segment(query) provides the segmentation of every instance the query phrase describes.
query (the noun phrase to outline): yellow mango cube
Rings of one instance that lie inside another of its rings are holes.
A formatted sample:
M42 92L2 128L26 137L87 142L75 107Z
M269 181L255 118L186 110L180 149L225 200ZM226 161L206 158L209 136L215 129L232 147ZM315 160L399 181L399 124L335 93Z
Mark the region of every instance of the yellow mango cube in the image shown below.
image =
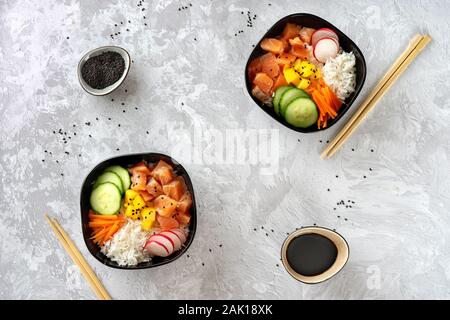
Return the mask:
M141 211L140 209L136 209L131 206L127 206L125 210L125 216L133 220L138 220L136 219L141 218Z
M298 89L302 89L303 90L307 88L308 88L311 83L311 81L307 79L303 78L302 78L300 82L297 86Z
M138 194L132 201L132 207L135 209L143 209L141 208L145 207L145 202L142 197Z
M300 82L300 77L298 73L296 72L294 68L286 68L288 69L284 69L283 74L284 72L284 76L287 82L296 85Z
M125 192L124 202L124 206L126 207L132 204L132 202L139 194L139 193L133 190L130 189Z
M141 228L146 231L149 231L153 226L155 222L156 218L156 210L153 208L145 207L147 208L142 209L141 214Z

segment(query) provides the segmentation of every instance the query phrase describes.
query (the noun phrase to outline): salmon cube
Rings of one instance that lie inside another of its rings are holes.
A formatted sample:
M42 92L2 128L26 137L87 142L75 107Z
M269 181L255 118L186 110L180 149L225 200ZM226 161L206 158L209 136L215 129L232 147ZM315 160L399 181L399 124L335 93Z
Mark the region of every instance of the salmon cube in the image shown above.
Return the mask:
M134 172L139 172L146 175L150 175L151 173L150 169L147 166L144 162L141 162L128 169L128 171L132 174L136 173Z
M300 31L301 29L298 25L291 23L287 23L285 27L281 36L282 39L287 41L288 40L296 37L300 35Z
M177 177L169 183L165 185L162 187L165 195L169 196L169 197L174 199L177 201L179 201L185 192L186 188L184 180L182 177Z
M154 207L157 213L162 216L167 217L171 217L174 213L177 207L177 201L165 195L162 195L157 197L154 201Z
M176 211L179 215L188 214L189 214L189 209L191 208L192 204L192 197L189 191L187 191L178 202L177 204Z
M273 81L271 77L264 73L258 73L255 77L253 83L258 87L266 94L270 96L271 94L271 90L274 82Z
M163 189L162 187L155 178L154 179L153 177L149 179L146 186L146 191L154 198L158 197L158 196L163 194Z
M139 193L142 198L146 203L149 202L154 199L154 196L150 194L150 193L145 190L140 191Z
M284 43L280 40L273 38L264 38L260 45L262 49L269 52L276 54L279 54L283 52L284 50Z
M174 229L179 227L179 222L175 219L171 217L165 217L159 214L157 214L157 220L162 230L169 230Z
M261 72L264 73L273 79L277 77L280 72L280 69L278 65L277 60L275 55L271 53L268 53L260 57L261 63Z
M173 168L168 164L162 160L160 160L157 165L153 170L152 173L153 177L163 185L167 184L173 180Z
M192 217L188 214L177 214L175 217L175 219L179 222L180 226L184 226L182 227L189 225L191 218Z
M133 172L131 178L131 189L137 191L145 190L146 185L147 181L147 175L143 172L136 170L134 171Z

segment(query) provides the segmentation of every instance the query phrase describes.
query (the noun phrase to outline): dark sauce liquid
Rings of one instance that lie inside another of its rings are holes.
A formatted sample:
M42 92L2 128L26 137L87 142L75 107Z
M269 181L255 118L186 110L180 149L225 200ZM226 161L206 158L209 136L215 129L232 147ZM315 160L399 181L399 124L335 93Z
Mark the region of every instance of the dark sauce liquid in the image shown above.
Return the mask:
M337 247L330 239L318 234L305 234L293 239L289 244L287 250L287 260L292 269L299 274L306 276L315 276L321 274L330 268L336 260L337 256Z

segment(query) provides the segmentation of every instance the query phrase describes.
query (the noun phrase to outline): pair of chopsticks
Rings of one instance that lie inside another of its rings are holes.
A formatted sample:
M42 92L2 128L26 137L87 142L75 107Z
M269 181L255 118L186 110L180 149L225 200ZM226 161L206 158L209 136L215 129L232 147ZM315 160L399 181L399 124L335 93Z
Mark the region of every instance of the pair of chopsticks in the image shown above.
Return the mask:
M60 225L55 218L50 218L46 213L45 217L47 221L53 230L59 241L66 251L70 256L76 265L78 266L84 277L88 282L96 294L99 299L104 300L111 300L111 297L106 290L98 278L95 274L73 242L68 235Z
M384 76L379 82L375 88L357 111L331 142L321 155L321 158L331 158L336 152L345 142L366 117L369 112L373 109L378 102L407 68L423 49L428 45L431 40L430 35L416 35L411 41L408 47L395 62Z

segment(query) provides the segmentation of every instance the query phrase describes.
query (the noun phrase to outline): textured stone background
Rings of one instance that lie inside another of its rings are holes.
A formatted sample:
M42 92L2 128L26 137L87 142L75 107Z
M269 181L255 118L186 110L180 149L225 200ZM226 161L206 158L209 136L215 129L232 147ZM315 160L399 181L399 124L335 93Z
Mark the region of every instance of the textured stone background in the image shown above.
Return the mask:
M95 297L77 269L57 242L43 218L45 212L57 217L70 234L114 298L128 299L225 298L311 299L334 298L450 298L450 172L449 168L450 146L449 23L450 1L386 1L381 8L376 1L193 1L146 1L138 7L138 1L7 1L0 1L0 179L0 298L29 299L33 298L90 299ZM82 240L79 213L79 190L84 177L101 160L123 153L153 151L169 154L192 137L195 127L200 125L205 133L230 129L273 129L278 136L279 170L273 175L261 175L261 163L226 165L214 163L201 164L176 156L192 176L198 202L199 222L196 238L188 253L174 263L155 269L128 272L107 268L90 256ZM252 47L272 24L282 17L295 12L315 13L332 22L354 40L364 52L368 66L367 82L358 102L364 97L417 32L430 32L434 41L385 97L359 130L332 160L319 161L319 153L340 126L318 134L302 135L280 126L253 104L244 87L244 66ZM313 286L304 285L293 280L279 264L279 250L287 232L313 223L338 230L348 241L351 249L350 259L344 270L328 282ZM129 77L120 90L108 97L90 97L79 87L75 68L83 53L95 47L115 43L129 50L134 61ZM247 9L257 15L252 28L247 27ZM351 209L335 205L341 200L355 201Z

